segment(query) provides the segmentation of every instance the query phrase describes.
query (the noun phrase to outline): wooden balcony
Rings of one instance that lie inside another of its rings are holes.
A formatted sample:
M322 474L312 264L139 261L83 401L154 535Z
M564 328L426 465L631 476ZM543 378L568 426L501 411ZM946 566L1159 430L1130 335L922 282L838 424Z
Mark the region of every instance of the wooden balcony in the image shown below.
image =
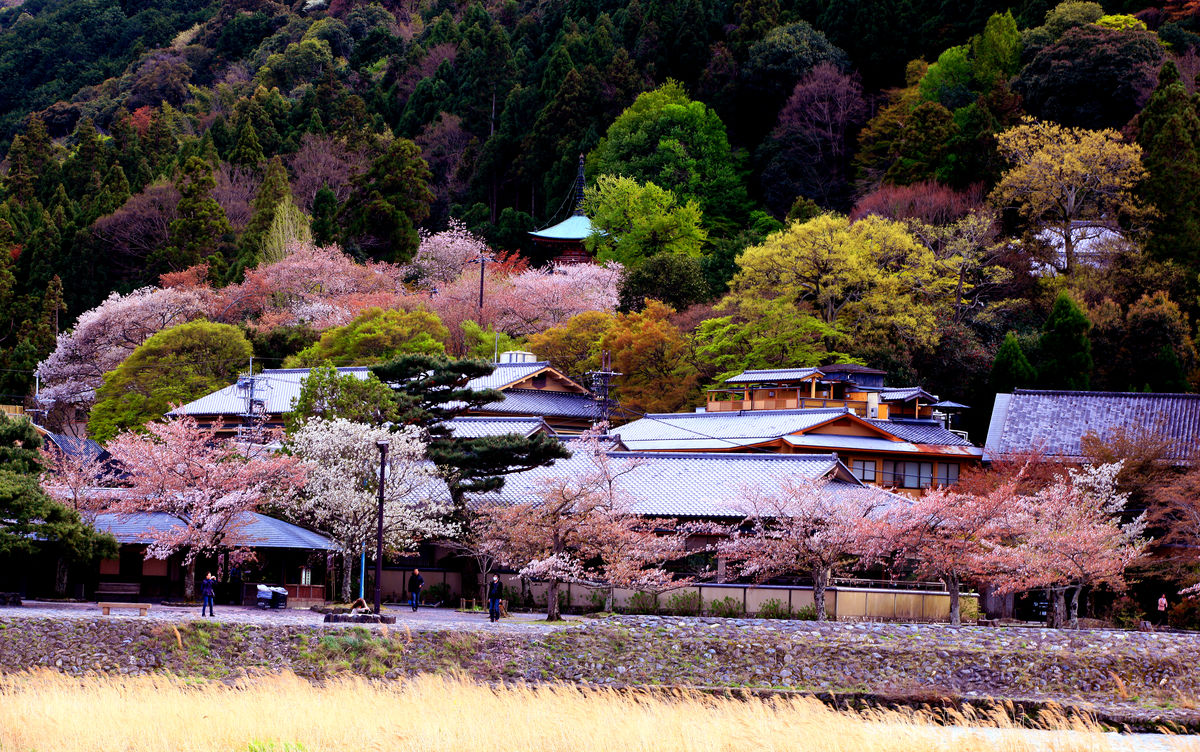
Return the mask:
M853 400L808 396L807 390L785 389L776 389L774 397L766 396L766 391L758 391L749 399L744 398L742 390L717 390L708 390L706 408L708 412L746 411L753 410L817 409L822 408L850 408L860 415L866 415L868 405L865 400Z

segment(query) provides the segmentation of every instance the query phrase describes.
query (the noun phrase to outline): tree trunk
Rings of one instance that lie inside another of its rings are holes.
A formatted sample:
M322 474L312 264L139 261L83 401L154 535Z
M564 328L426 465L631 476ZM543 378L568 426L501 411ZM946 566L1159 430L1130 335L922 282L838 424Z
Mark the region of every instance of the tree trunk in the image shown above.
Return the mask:
M943 581L947 588L949 594L950 604L950 624L953 626L961 626L960 589L960 584L958 576L948 575L943 577Z
M185 567L184 582L184 601L191 602L195 600L196 588L196 561L193 559L188 561Z
M819 566L814 569L812 574L814 587L813 591L814 603L816 610L817 621L822 622L826 621L827 617L825 605L825 592L831 573L831 568L827 566Z
M342 602L350 603L354 600L351 596L352 580L352 571L353 567L352 560L352 553L348 551L343 551L342 556L343 569L342 573L341 596Z
M1059 629L1063 628L1066 609L1065 596L1065 588L1054 588L1049 591L1049 600L1047 612L1047 626L1051 628Z
M559 580L552 578L548 581L547 600L547 616L546 620L551 622L562 620L559 609L558 596Z
M1079 629L1078 607L1082 586L1073 587L1069 605L1069 625L1071 629Z
M1069 219L1064 222L1063 237L1064 261L1064 272L1069 275L1072 273L1075 267L1075 258L1073 234L1070 220Z
M67 560L63 557L59 557L56 562L55 593L57 597L64 598L67 596L68 577L69 571Z
M614 605L614 596L615 588L611 586L607 588L604 609L605 613L613 613Z

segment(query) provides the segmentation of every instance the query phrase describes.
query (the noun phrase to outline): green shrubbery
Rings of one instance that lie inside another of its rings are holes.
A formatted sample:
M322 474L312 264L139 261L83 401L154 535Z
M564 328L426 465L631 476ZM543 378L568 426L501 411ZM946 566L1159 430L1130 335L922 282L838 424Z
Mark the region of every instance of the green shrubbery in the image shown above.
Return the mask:
M673 615L682 616L695 616L700 614L701 610L701 597L698 591L685 590L681 592L675 593L670 595L667 600L667 611Z
M731 597L727 597L709 602L706 611L712 616L729 618L742 616L744 612L744 608L743 603Z

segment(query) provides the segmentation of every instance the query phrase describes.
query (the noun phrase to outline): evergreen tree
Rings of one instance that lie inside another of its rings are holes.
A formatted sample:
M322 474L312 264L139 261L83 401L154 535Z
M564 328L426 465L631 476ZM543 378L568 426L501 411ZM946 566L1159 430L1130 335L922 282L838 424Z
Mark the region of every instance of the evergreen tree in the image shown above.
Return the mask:
M353 190L338 214L345 227L344 237L348 246L373 257L394 262L404 262L412 257L420 244L416 226L427 217L434 197L429 187L431 173L416 144L407 139L399 138L393 141L386 152L374 160L367 171L352 180Z
M1084 390L1088 389L1093 368L1091 345L1088 335L1090 323L1084 312L1068 293L1062 292L1058 296L1044 325L1039 348L1041 361L1037 370L1042 386L1053 389Z
M164 265L172 269L183 269L198 263L219 247L224 235L232 231L224 211L212 196L212 191L215 186L212 167L200 157L190 157L175 184L181 196L177 209L177 218L170 225L170 246L161 254Z
M1200 217L1195 210L1200 204L1200 122L1194 102L1179 79L1179 74L1173 62L1166 62L1160 72L1158 85L1138 120L1138 143L1143 147L1143 163L1149 174L1139 187L1142 197L1159 211L1151 227L1152 234L1147 243L1147 251L1158 258L1176 260L1195 268L1200 267Z
M40 435L26 418L11 418L0 414L0 557L10 559L7 565L28 563L26 557L40 550L56 550L59 555L82 560L91 560L100 556L115 557L117 549L116 541L109 534L99 534L83 522L76 512L50 498L41 488L40 477L44 469L38 450L42 443Z
M232 151L229 156L229 162L236 165L257 166L265 159L255 128L249 117L243 117L240 121L235 136L235 143Z
M338 207L336 196L328 186L323 186L315 195L312 205L312 220L311 227L314 241L319 245L329 245L335 242L338 230L336 219Z
M1010 393L1018 387L1028 387L1034 385L1037 379L1036 371L1025 355L1014 332L1009 332L1005 337L996 354L991 371L990 384L993 393Z
M484 361L425 355L403 355L389 362L372 368L371 372L381 381L393 385L399 417L395 425L419 425L429 437L428 456L439 468L457 505L461 509L467 493L481 493L501 488L506 475L550 464L569 455L560 442L543 434L526 437L515 434L477 438L455 438L444 421L504 398L496 389L468 389L468 381L491 374L495 366Z
M264 239L281 205L292 200L288 175L280 157L276 155L268 163L266 174L253 203L253 213L239 243L238 266L241 269L253 268L259 262Z

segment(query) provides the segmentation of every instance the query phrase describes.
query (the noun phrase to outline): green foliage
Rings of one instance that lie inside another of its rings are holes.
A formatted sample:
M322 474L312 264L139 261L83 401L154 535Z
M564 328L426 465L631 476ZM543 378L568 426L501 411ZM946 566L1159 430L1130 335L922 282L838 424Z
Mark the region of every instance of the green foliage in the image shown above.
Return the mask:
M1059 294L1043 327L1039 350L1041 358L1036 369L1042 386L1053 389L1085 390L1089 387L1093 365L1091 353L1091 343L1088 337L1090 323L1084 312L1069 294L1065 292Z
M417 225L427 217L434 197L429 188L431 173L416 144L406 139L399 138L392 141L385 153L375 159L367 171L352 180L353 190L337 216L344 225L343 240L347 245L373 257L395 262L407 261L414 255L419 245Z
M701 595L699 591L685 590L686 591L670 594L667 598L666 609L668 613L678 616L698 616L701 612Z
M965 45L947 49L938 57L937 62L930 65L920 83L919 88L921 95L925 100L940 103L951 110L968 104L975 97L972 90L974 80L973 67L969 57L969 48Z
M736 618L741 617L744 613L744 608L742 602L730 596L721 599L713 600L708 603L706 609L708 614L712 616L724 618Z
M435 313L422 309L411 311L368 308L347 325L326 331L318 341L285 362L285 367L303 367L326 363L336 366L372 365L409 353L432 355L444 354L449 332Z
M750 208L738 161L730 147L723 122L715 112L702 103L690 100L680 84L672 81L653 91L642 94L614 121L587 159L589 174L629 177L634 183L655 184L674 193L686 206L693 200L702 214L705 226L717 233L728 233L744 220Z
M175 405L184 404L233 382L249 363L253 350L242 331L236 327L201 320L179 325L155 334L138 347L114 370L106 374L88 421L89 434L99 441L107 441L122 430L136 428L148 421L159 418Z
M816 621L818 618L818 613L815 605L811 604L807 604L800 607L793 612L792 617L797 620Z
M625 611L631 614L656 614L658 611L658 599L654 594L642 591L637 591L629 597Z
M47 548L71 559L90 561L100 557L116 557L117 545L111 535L98 533L82 521L79 514L47 496L39 483L43 467L38 450L43 441L31 423L25 418L12 418L0 413L0 556L26 556Z
M315 195L312 206L312 218L311 229L314 241L321 246L332 244L335 240L338 230L336 222L338 207L336 196L327 186L323 186Z
M623 270L619 285L619 309L623 311L637 311L644 307L646 298L659 300L678 310L686 309L689 305L707 300L711 296L700 259L689 256L670 253L659 253L644 260L635 267Z
M1146 245L1147 252L1159 259L1178 261L1192 267L1200 263L1200 218L1193 208L1200 204L1200 121L1194 101L1179 78L1179 74L1173 62L1166 62L1160 71L1158 85L1138 118L1139 129L1137 141L1143 148L1143 159L1148 175L1139 187L1139 194L1158 211L1151 224L1151 236Z
M1022 350L1020 343L1015 333L1009 331L997 351L990 375L990 386L993 393L1012 393L1015 388L1032 386L1037 383L1037 373Z
M465 320L460 324L464 337L464 357L482 360L494 360L497 353L523 349L523 341L519 338L515 338L503 332L496 332L490 324L486 329L472 320Z
M649 182L641 184L630 178L601 175L595 187L585 191L583 210L591 218L593 230L585 242L589 250L603 261L616 261L628 267L636 267L645 259L658 254L699 255L708 235L701 225L701 212L695 200L680 205L674 193Z
M971 48L971 55L973 59L973 75L977 87L982 90L988 89L997 79L1006 80L1017 72L1020 66L1022 47L1021 37L1011 10L1007 10L1003 13L996 13L989 17L983 32L972 39Z
M269 161L264 178L253 203L253 213L249 223L243 233L239 245L238 263L241 270L256 267L262 255L264 243L277 214L283 205L290 205L292 200L287 173L279 156L275 156Z
M779 599L772 598L764 601L760 606L756 614L757 618L768 619L789 619L795 617L789 605Z
M189 267L198 263L219 247L221 240L231 229L225 212L211 195L215 185L212 166L199 157L190 157L176 182L176 188L181 196L177 209L178 218L171 223L169 247L165 248L162 261L168 269L177 270Z
M371 373L363 380L352 374L341 375L335 366L325 363L312 368L305 379L292 411L285 416L289 432L294 431L310 418L321 418L327 420L344 419L376 426L397 421L399 416L395 398L391 389Z

